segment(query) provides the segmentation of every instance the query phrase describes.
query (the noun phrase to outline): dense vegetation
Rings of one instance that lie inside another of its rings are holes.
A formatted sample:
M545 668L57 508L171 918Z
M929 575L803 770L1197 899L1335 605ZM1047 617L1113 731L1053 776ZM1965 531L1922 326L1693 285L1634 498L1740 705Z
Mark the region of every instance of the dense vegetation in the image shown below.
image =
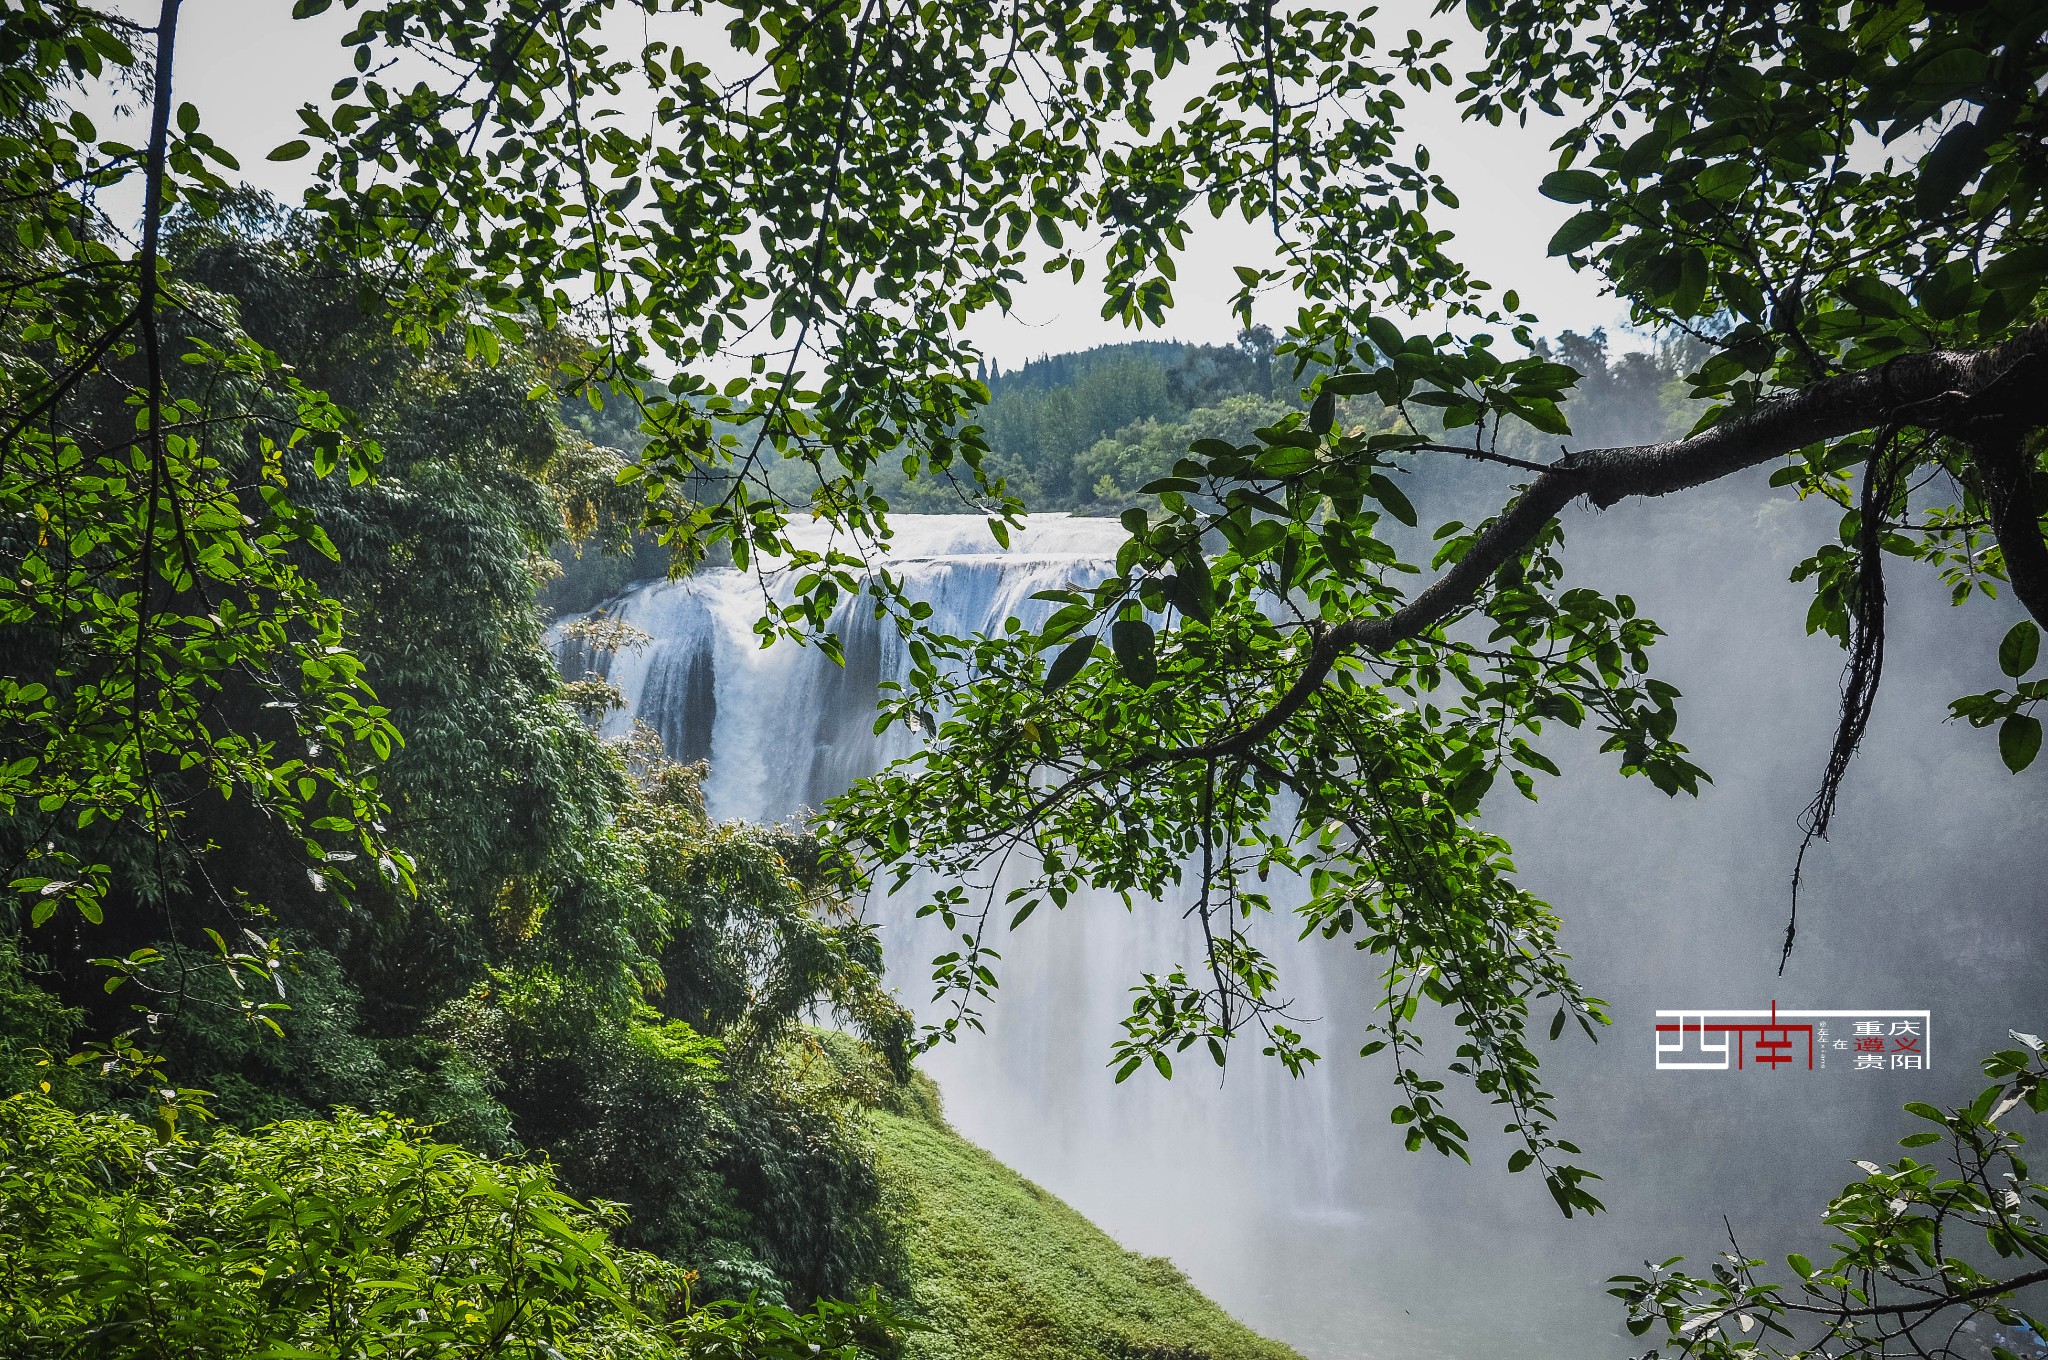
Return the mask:
M244 196L228 212L170 223L164 250L216 314L347 404L382 456L376 478L327 478L281 435L223 473L292 487L332 544L295 564L341 610L379 711L399 733L374 771L391 864L351 875L352 853L304 843L251 798L195 798L202 784L159 770L156 793L184 810L175 834L158 843L140 821L71 827L21 812L0 821L6 856L17 866L88 853L105 865L95 919L15 917L24 944L0 949L0 1059L13 1091L45 1089L88 1123L25 1107L8 1137L17 1168L74 1138L116 1143L131 1160L158 1139L191 1137L199 1185L142 1186L175 1198L150 1210L174 1218L247 1159L290 1158L380 1177L413 1137L387 1123L313 1124L334 1106L399 1113L480 1154L545 1154L554 1171L472 1171L510 1181L621 1204L613 1235L699 1273L699 1299L761 1296L798 1303L900 1283L875 1174L840 1072L791 1028L820 999L870 1042L883 1073L904 1071L909 1021L879 988L880 953L870 932L838 917L803 832L710 824L697 791L702 769L668 764L654 748L609 749L575 713L543 641L533 594L543 555L608 494L615 460L525 395L536 360L521 352L487 365L450 346L409 347L363 309L354 281L314 267L297 221ZM276 689L229 670L207 702L227 721L260 731ZM225 890L204 862L210 845L236 846L236 886ZM33 632L14 624L9 651L32 656ZM261 1215L232 1231L264 1237Z
M260 1160L308 1121L242 1143L234 1130L351 1101L418 1115L480 1149L548 1153L574 1192L628 1202L626 1233L736 1290L838 1292L891 1271L872 1166L844 1116L847 1073L792 1026L824 997L899 1076L908 1026L877 988L873 939L832 912L837 888L936 871L934 911L962 940L938 965L959 1008L928 1039L968 1026L998 980L986 931L1086 887L1193 900L1207 955L1140 981L1118 1050L1124 1076L1251 1037L1295 1070L1319 1057L1288 1024L1263 932L1319 932L1384 960L1378 1019L1407 1145L1467 1154L1440 1091L1448 1074L1494 1103L1564 1213L1600 1207L1539 1075L1537 1035L1605 1021L1556 948L1557 922L1476 817L1496 784L1534 796L1546 724L1595 727L1620 771L1678 795L1700 785L1632 598L1564 588L1563 508L1681 492L1753 467L1844 512L1799 572L1815 589L1810 623L1848 650L1839 726L1805 828L1825 837L1882 675L1888 558L2014 608L1994 688L1953 704L2018 773L2041 752L2040 622L2048 621L2048 321L2048 36L2034 0L1679 5L1669 0L1444 0L1436 20L1470 26L1473 70L1454 74L1449 35L1375 30L1353 12L1210 0L1179 6L496 0L344 0L354 72L308 103L275 158L311 166L304 216L281 220L228 183L235 164L177 92L180 0L159 0L155 24L73 3L22 0L0 22L0 834L20 948L6 955L7 1067L51 1089L13 1098L23 1138L185 1148L203 1114L222 1115L221 1154ZM918 670L886 714L935 739L834 808L828 836L706 827L691 772L594 742L540 648L531 595L558 528L628 538L636 521L681 565L714 553L796 569L763 637L817 630L857 591L912 639ZM1537 110L1565 121L1555 166L1529 187L1576 209L1548 244L1666 337L1699 416L1684 438L1597 448L1565 411L1589 364L1538 346L1542 318L1459 262L1431 207L1456 201L1416 136L1410 100L1440 92L1488 125ZM1239 266L1238 316L1275 290L1297 305L1249 389L1190 399L1140 366L988 411L968 326L1038 268L1101 279L1105 316L1157 327L1200 214L1268 223L1272 262ZM1110 578L1064 597L1045 629L946 639L871 556L915 484L964 495L1000 528L1023 508L997 458L1019 456L1018 487L1070 506L1136 497ZM1889 1253L1840 1288L1840 1321L1989 1307L2034 1275L1983 1276L1943 1249L1906 1261L1937 1224L1905 1193L1850 1201L1846 1230ZM2039 1233L2011 1226L2026 1171L1985 1128L2040 1088L2019 1049L1983 1104L1943 1127L1972 1154L1957 1203L2001 1254L2040 1255ZM1412 500L1402 475L1456 458L1496 477L1480 514ZM164 1178L149 1155L122 1221L212 1202L219 1173ZM1681 1349L1711 1351L1738 1322L1705 1282L1675 1284ZM620 466L561 414L609 400L632 408L633 460ZM409 1134L367 1136L331 1155L373 1181ZM1276 868L1308 882L1297 920L1275 927L1263 884ZM1441 1072L1421 1055L1425 1003L1459 1032ZM1011 894L990 873L1019 848L1042 872ZM231 1246L267 1230L230 1203L220 1222ZM793 541L805 517L838 531L824 551Z
M0 1263L0 1344L9 1356L345 1356L428 1353L460 1357L537 1356L614 1360L673 1355L846 1360L895 1348L887 1315L873 1308L825 1303L804 1315L757 1301L692 1308L687 1272L654 1256L613 1247L603 1215L560 1192L546 1167L493 1161L427 1139L417 1127L343 1111L330 1120L289 1122L169 1145L146 1125L120 1115L75 1115L34 1094L0 1099L0 1213L10 1248Z

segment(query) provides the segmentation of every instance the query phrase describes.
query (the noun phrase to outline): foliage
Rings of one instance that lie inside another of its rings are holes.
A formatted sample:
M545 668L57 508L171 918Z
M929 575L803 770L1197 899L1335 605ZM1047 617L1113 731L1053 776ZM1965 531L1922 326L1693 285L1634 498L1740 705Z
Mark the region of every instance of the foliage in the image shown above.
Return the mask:
M744 1066L729 1064L718 1039L649 1012L620 1024L591 993L545 973L504 976L440 1020L453 1045L496 1074L522 1143L546 1151L568 1183L584 1194L622 1202L632 1215L624 1239L701 1272L707 1297L739 1297L755 1291L777 1301L851 1295L866 1287L894 1283L896 1270L886 1228L877 1216L878 1195L870 1154L851 1121L851 1105L829 1073L806 1059L806 1045L782 1046Z
M0 1100L0 1216L12 1246L0 1266L0 1342L11 1356L368 1355L432 1353L451 1356L858 1356L893 1352L888 1316L875 1305L827 1307L805 1316L750 1303L703 1311L686 1306L682 1272L650 1256L613 1249L606 1234L618 1215L591 1209L561 1193L547 1167L487 1160L429 1140L404 1121L344 1113L332 1121L283 1122L252 1135L223 1131L202 1142L160 1141L144 1124L120 1115L73 1116L34 1094Z
M2048 1114L2048 1061L2039 1037L2014 1033L2018 1047L1994 1053L1982 1065L1993 1082L1972 1103L1945 1111L1917 1101L1905 1110L1934 1126L1905 1136L1900 1145L1915 1150L1945 1145L1947 1167L1907 1155L1888 1168L1861 1160L1864 1179L1847 1187L1827 1205L1822 1221L1837 1232L1830 1261L1796 1253L1786 1258L1797 1284L1770 1279L1768 1261L1747 1258L1736 1242L1706 1277L1676 1269L1682 1258L1667 1259L1644 1276L1618 1276L1611 1292L1628 1305L1630 1333L1641 1336L1662 1324L1672 1355L1692 1357L1921 1355L1942 1358L1990 1353L2006 1360L2022 1345L2040 1347L2045 1317L2021 1293L2048 1281L2048 1190L2020 1156L2027 1137L2006 1123L2024 1112ZM1973 1265L1965 1254L1979 1232L1998 1266Z
M164 256L211 304L174 322L216 337L235 327L346 405L384 454L376 477L345 486L286 449L276 467L324 527L335 554L306 563L307 579L347 615L356 655L375 668L381 705L408 736L378 767L380 852L410 852L408 883L370 878L347 893L258 804L199 800L174 770L156 776L186 811L172 842L91 829L121 910L88 929L23 921L50 970L5 969L7 1068L24 1088L43 1078L74 1103L111 1099L165 1122L204 1108L242 1130L346 1107L399 1112L479 1152L546 1151L575 1190L629 1203L628 1237L700 1268L708 1290L804 1300L893 1278L870 1162L837 1090L785 1055L795 1022L821 1000L907 1062L908 1019L882 988L873 932L838 918L804 835L709 824L692 771L611 751L572 714L533 606L538 554L606 505L612 470L551 407L524 399L546 359L544 337L483 362L456 342L406 344L365 300L363 278L319 266L305 219L251 194L223 191L211 215L181 214L165 224ZM111 1046L125 1066L198 1089L168 1101L77 1088L80 1069L62 1060L77 1042ZM259 724L272 693L231 672L215 691L224 726ZM0 819L9 850L22 854L48 834L39 820ZM247 424L260 431L280 415L262 392L249 396ZM206 929L243 965L230 971L201 943ZM232 875L221 875L214 846L235 846ZM103 989L93 955L114 964Z
M345 604L384 703L408 739L380 771L389 806L380 824L383 838L420 856L416 893L381 892L365 904L371 921L339 924L331 905L292 882L265 885L284 921L350 955L351 972L378 1007L397 1007L412 1022L468 987L481 965L514 947L500 899L553 874L591 879L605 872L596 834L622 787L592 737L558 699L560 684L532 607L536 558L563 535L581 486L585 447L548 406L525 400L545 361L541 341L484 365L452 342L415 347L392 338L387 321L363 305L362 280L318 268L306 222L265 202L238 198L212 220L175 224L169 243L183 273L204 279L233 301L242 324L348 407L385 452L380 475L362 486L311 493L308 503L332 536L339 558L317 574L321 586ZM601 936L584 923L575 940L589 967L619 967L632 948L622 935ZM239 818L213 831L221 844L249 843L262 832Z
M73 1064L65 1063L78 1017L32 977L23 966L17 941L0 937L0 1088L10 1092L41 1089L75 1105L87 1098L82 1081Z
M336 1106L394 1113L434 1129L438 1137L491 1156L516 1149L512 1115L501 1102L499 1076L444 1038L421 1032L377 1033L365 1022L362 996L333 956L311 947L292 950L281 991L290 999L272 1027L246 1020L231 975L214 964L211 956L171 946L150 963L136 980L162 997L150 1031L167 1067L209 1091L208 1113L239 1128L252 1129L277 1121L317 1119Z
M1000 480L1002 489L1036 511L1068 510L1086 513L1122 508L1146 476L1105 487L1100 480L1108 469L1094 449L1101 441L1139 438L1138 428L1189 420L1193 412L1242 396L1271 397L1271 331L1246 332L1236 346L1193 345L1163 341L1137 341L1043 356L1007 373L985 366L980 378L991 396L973 417L990 448L983 469ZM916 477L899 465L882 464L866 477L893 510L943 513L986 508L986 490L970 482ZM786 470L777 484L793 495L803 493L801 479ZM1168 451L1170 436L1154 436L1164 469L1181 449Z
M1171 390L1172 367L1163 358L1115 347L1080 357L1072 381L1036 385L1023 379L1038 376L1027 366L976 415L993 448L993 466L1008 474L1008 482L1035 508L1049 510L1084 506L1099 498L1080 461L1094 442L1138 421L1168 417L1181 407Z
M1094 496L1103 503L1129 503L1140 498L1139 489L1166 475L1195 439L1217 439L1236 444L1250 438L1253 430L1271 425L1289 413L1290 406L1246 394L1190 412L1183 421L1165 425L1155 419L1135 422L1094 443L1074 460L1076 479L1089 479Z
M1798 570L1816 589L1808 626L1841 639L1850 655L1836 740L1803 827L1825 837L1883 671L1885 558L1914 559L1947 575L1957 600L2009 591L2037 622L2048 617L2048 544L2041 527L2048 330L2037 305L2048 267L2038 86L2048 69L2037 5L1747 6L1715 11L1704 43L1695 11L1673 4L1520 0L1463 7L1484 41L1484 61L1461 80L1443 63L1451 41L1414 34L1386 57L1413 87L1456 89L1470 116L1494 122L1534 107L1568 119L1544 193L1585 207L1549 245L1626 299L1637 324L1685 337L1669 348L1701 410L1688 436L1651 444L1535 452L1574 435L1566 404L1583 373L1535 340L1536 316L1451 268L1412 278L1396 246L1356 248L1390 265L1372 284L1332 260L1356 223L1333 207L1288 275L1306 300L1279 348L1308 380L1308 407L1234 441L1201 440L1146 486L1158 509L1131 509L1113 571L1092 590L1052 591L1046 626L969 639L926 638L884 717L916 729L940 714L935 741L833 806L841 852L878 882L900 887L921 871L946 884L927 905L958 939L938 963L940 996L954 1005L928 1038L955 1034L995 989L997 933L1087 887L1161 900L1204 925L1201 956L1140 979L1115 1057L1121 1077L1205 1049L1218 1063L1241 1032L1294 1069L1318 1056L1288 1019L1288 990L1259 941L1275 929L1344 938L1385 963L1371 1053L1388 1052L1405 1142L1464 1156L1468 1137L1441 1104L1444 1071L1506 1109L1511 1169L1538 1167L1565 1213L1600 1207L1554 1122L1532 1041L1606 1019L1570 978L1554 912L1515 885L1507 846L1475 824L1482 799L1497 786L1535 797L1546 727L1592 728L1619 770L1677 795L1706 779L1677 737L1678 691L1649 670L1658 628L1627 595L1564 587L1563 509L1581 496L1601 508L1776 462L1775 483L1842 503L1841 534ZM2017 686L1960 701L1957 714L1999 731L2014 770L2035 758L2032 625L2015 627L1999 659ZM1499 480L1477 523L1409 495L1432 479L1405 475L1454 456L1489 466ZM1440 1069L1421 1062L1417 1013L1435 1003L1461 1031ZM1368 398L1399 419L1386 431L1338 420L1340 404ZM1452 327L1431 335L1402 320L1435 307Z
M822 620L867 574L856 554L793 551L784 530L791 512L769 471L790 458L811 468L810 497L859 545L884 536L886 504L863 479L885 461L919 476L980 478L987 442L967 418L982 392L960 330L976 311L1006 305L1027 261L1085 273L1086 257L1067 231L1103 230L1106 315L1157 322L1172 299L1173 257L1196 206L1264 215L1333 283L1403 279L1431 298L1451 298L1460 273L1419 214L1380 213L1371 259L1306 221L1334 213L1362 226L1387 196L1449 193L1432 174L1394 159L1395 72L1359 59L1370 40L1347 13L1303 11L1276 25L1266 9L1225 4L1074 16L1022 6L972 4L900 13L879 3L722 9L713 21L748 74L730 78L684 53L680 31L653 24L630 55L599 45L607 0L537 10L517 0L460 13L413 1L352 6L359 74L301 113L305 136L274 153L289 158L320 148L313 205L348 248L405 259L390 286L419 325L461 323L484 353L497 344L498 326L590 316L599 334L577 371L618 391L644 378L668 381L670 396L645 403L647 446L635 478L654 492L719 473L721 485L693 508L654 515L688 548L779 555L818 579L773 627ZM1235 50L1183 113L1163 122L1154 85L1219 39ZM721 388L702 374L701 360L734 350L755 364ZM631 89L663 111L656 125L612 108ZM382 76L393 59L421 79L401 91ZM1101 130L1120 122L1132 129L1129 146L1104 145Z
M949 1360L1001 1355L1008 1360L1288 1360L1294 1353L1243 1328L1195 1290L1168 1260L1127 1252L1070 1208L959 1137L929 1107L873 1114L881 1172L902 1225L912 1271L905 1307L919 1324L907 1333L905 1355L913 1360Z
M739 1061L770 1052L791 1026L821 1002L881 1050L900 1079L907 1078L911 1033L908 1017L883 986L880 944L872 925L845 917L843 902L834 896L814 837L786 826L763 828L735 823L713 825L705 812L700 785L708 768L655 759L640 779L641 793L622 807L618 827L622 842L638 857L665 916L655 951L660 967L657 1003L663 1013L724 1037L725 1050Z
M230 324L183 336L168 333L159 312L218 313L203 285L164 277L159 216L151 215L138 250L124 253L96 205L99 194L140 187L151 205L211 204L227 189L215 166L233 168L186 107L172 132L170 107L158 104L150 153L101 139L89 117L65 106L79 84L122 79L138 65L131 25L86 11L32 4L10 9L0 34L0 171L8 230L0 254L6 302L0 313L0 522L0 632L13 663L0 687L0 813L38 829L10 854L13 888L36 925L66 907L97 924L115 873L96 843L119 831L161 844L181 833L188 788L248 802L316 862L334 857L337 890L352 878L338 864L359 852L403 882L404 858L384 853L370 828L383 809L373 765L397 746L397 734L344 642L342 610L308 578L302 559L336 552L328 535L287 487L283 460L304 463L311 478L367 479L380 455L325 393L300 381L271 352ZM222 700L225 688L260 690L268 706L247 716ZM261 393L273 418L259 423L251 406Z

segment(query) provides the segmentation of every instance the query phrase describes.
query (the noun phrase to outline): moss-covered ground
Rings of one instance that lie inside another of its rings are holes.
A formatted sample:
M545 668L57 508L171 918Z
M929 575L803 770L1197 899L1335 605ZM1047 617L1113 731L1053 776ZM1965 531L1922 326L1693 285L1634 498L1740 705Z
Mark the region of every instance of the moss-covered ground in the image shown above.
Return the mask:
M934 1100L872 1114L880 1171L908 1253L911 1312L924 1326L910 1337L904 1360L1301 1360L1294 1350L1249 1331L1194 1288L1168 1260L1126 1252L1085 1217L946 1128Z

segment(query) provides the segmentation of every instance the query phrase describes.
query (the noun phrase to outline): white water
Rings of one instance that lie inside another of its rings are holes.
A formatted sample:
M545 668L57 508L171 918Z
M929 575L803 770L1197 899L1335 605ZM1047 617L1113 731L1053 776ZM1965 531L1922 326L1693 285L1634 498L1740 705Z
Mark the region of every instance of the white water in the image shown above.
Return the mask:
M1224 1080L1191 1060L1169 1084L1147 1073L1116 1086L1105 1063L1133 981L1199 955L1180 907L1089 896L997 943L1006 960L987 1031L926 1057L957 1127L1140 1251L1171 1256L1227 1308L1318 1360L1494 1356L1595 1358L1633 1353L1602 1281L1650 1256L1714 1251L1724 1211L1747 1236L1814 1251L1818 1206L1853 1156L1886 1156L1898 1103L1973 1092L1966 1062L2010 1025L2038 1029L2037 933L2015 856L2037 866L2045 827L2037 778L2008 782L1985 743L1936 722L1944 699L1985 686L1946 630L1932 660L1908 651L1938 605L1901 603L1885 704L1845 797L1844 830L1823 850L1791 975L1773 976L1794 817L1821 765L1839 653L1797 633L1805 602L1784 571L1823 526L1801 506L1758 512L1753 488L1735 495L1729 516L1664 510L1653 528L1599 521L1577 546L1597 583L1630 590L1676 634L1659 666L1688 691L1687 736L1720 781L1698 802L1664 800L1568 742L1554 750L1568 770L1540 808L1489 801L1488 817L1514 836L1528 885L1561 906L1587 989L1616 1003L1616 1034L1545 1053L1567 1128L1602 1172L1612 1215L1563 1223L1530 1176L1506 1177L1497 1117L1469 1100L1453 1109L1476 1136L1472 1168L1399 1151L1385 1065L1351 1058L1377 967L1338 945L1295 945L1281 922L1260 941L1279 958L1324 1064L1298 1082L1244 1048ZM912 747L909 732L872 733L876 684L904 669L900 639L854 605L840 610L843 670L812 648L757 645L763 584L729 569L637 588L610 611L654 640L605 667L629 703L610 726L654 725L676 759L710 758L713 814L768 822L816 805ZM1658 1005L1752 1005L1775 996L1807 1003L1943 1007L1954 1063L1936 1087L1721 1088L1651 1072L1642 1020ZM975 516L903 516L891 564L949 633L1044 616L1032 592L1097 579L1122 536L1114 521L1036 515L1005 553ZM945 946L933 923L910 920L915 892L873 905L904 1000L925 1004L924 961ZM1672 549L1670 570L1642 564L1645 542ZM1683 563L1720 562L1711 582Z
M1175 909L1129 913L1111 893L1076 899L1060 919L1035 921L1002 942L1004 984L984 1034L926 1059L960 1128L1027 1171L1057 1181L1063 1193L1140 1199L1166 1189L1146 1182L1200 1176L1217 1212L1329 1214L1337 1132L1325 1084L1290 1082L1270 1064L1245 1062L1225 1084L1206 1058L1170 1087L1151 1078L1118 1087L1104 1064L1129 987L1141 973L1199 961L1198 935ZM771 822L819 805L858 777L910 752L916 738L899 727L873 733L878 681L906 677L908 657L893 627L881 627L862 603L843 605L833 625L847 656L842 668L814 649L785 644L763 649L751 629L763 602L763 584L751 574L722 570L640 588L608 611L654 640L638 651L621 651L601 668L627 701L607 722L607 735L623 735L636 720L656 728L674 759L710 758L706 798L715 817ZM997 629L1010 616L1039 621L1054 606L1030 598L1035 592L1099 580L1123 535L1114 520L1040 514L1000 550L982 519L971 516L908 516L900 522L889 566L932 611L931 626L956 635ZM914 1008L928 999L921 962L948 947L937 923L914 920L921 883L874 904L898 988ZM1323 1009L1315 951L1292 949L1291 931L1279 928L1267 942L1295 965L1290 984L1300 1013L1319 1017ZM1175 1153L1134 1167L1102 1154L1107 1147L1164 1147ZM1252 1147L1287 1150L1274 1158L1246 1156Z

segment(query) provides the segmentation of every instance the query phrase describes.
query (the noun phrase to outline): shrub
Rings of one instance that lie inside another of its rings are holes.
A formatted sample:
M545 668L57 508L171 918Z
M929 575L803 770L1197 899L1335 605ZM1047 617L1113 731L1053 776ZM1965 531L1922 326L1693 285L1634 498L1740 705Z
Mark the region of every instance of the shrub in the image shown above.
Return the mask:
M559 1191L547 1166L491 1160L430 1140L403 1119L343 1112L331 1121L289 1121L247 1134L224 1128L205 1141L161 1140L148 1126L120 1114L76 1115L31 1092L0 1101L0 1301L0 1352L12 1357L367 1357L389 1355L631 1360L637 1357L826 1357L847 1360L891 1350L889 1320L872 1305L833 1305L805 1314L750 1302L690 1308L684 1274L649 1255L612 1248L608 1234L617 1211L587 1207Z

